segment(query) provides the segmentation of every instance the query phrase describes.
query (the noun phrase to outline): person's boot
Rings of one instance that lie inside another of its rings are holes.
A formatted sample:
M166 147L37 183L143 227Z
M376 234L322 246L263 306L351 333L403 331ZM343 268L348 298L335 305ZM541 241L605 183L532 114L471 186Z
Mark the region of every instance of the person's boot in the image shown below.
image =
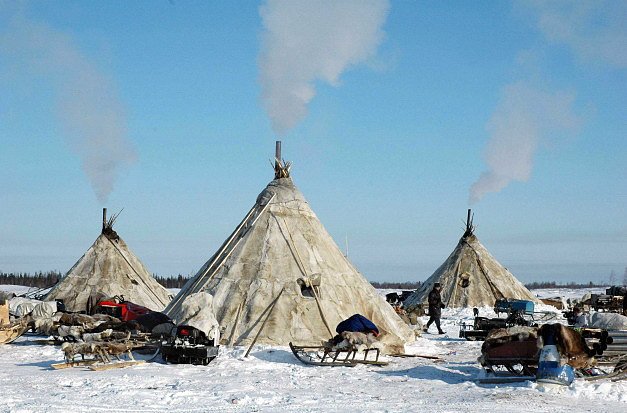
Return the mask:
M444 331L440 329L438 332L438 334L441 334L439 335L444 334L445 334L445 331Z

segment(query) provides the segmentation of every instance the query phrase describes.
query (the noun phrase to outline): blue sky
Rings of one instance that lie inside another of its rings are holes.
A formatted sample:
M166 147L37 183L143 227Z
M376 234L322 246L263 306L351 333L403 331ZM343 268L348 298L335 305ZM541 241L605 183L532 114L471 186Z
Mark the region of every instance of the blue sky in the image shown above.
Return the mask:
M272 176L269 164L277 137L283 140L283 157L294 162L292 177L341 248L348 237L350 258L369 280L425 280L450 253L461 235L467 207L473 207L478 236L494 256L522 280L605 281L613 270L621 279L627 263L627 30L624 26L627 10L623 2L418 2L374 0L357 4L377 8L380 39L371 46L373 52L342 68L334 85L319 77L310 84L316 89L304 116L279 136L265 108L260 64L268 27L259 10L263 4L269 14L281 16L281 2L91 1L0 3L0 260L0 271L68 270L99 234L101 207L123 211L116 230L152 271L162 275L194 273L238 224ZM115 148L105 145L119 168L106 202L98 198L82 162L102 141L81 147L84 129L93 126L105 136L120 136ZM472 186L489 171L505 184L480 193L480 201L469 204ZM305 65L320 58L303 53L285 64ZM335 38L313 48L323 54L337 46ZM326 7L313 5L298 26L307 27L308 18ZM338 20L343 26L360 27L352 17Z

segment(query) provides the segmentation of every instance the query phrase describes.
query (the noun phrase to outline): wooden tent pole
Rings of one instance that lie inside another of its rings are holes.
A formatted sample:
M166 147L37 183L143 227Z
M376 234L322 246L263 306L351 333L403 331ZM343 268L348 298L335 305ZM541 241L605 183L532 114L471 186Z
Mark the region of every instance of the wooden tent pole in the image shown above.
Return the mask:
M245 357L249 357L248 356L252 348L255 344L270 317L272 312L276 305L285 288L286 287L283 287L275 299L270 304L268 313L253 341L245 354Z
M219 252L214 255L210 260L210 264L205 267L201 276L197 275L189 281L193 283L188 287L186 283L182 290L177 295L168 305L164 311L166 314L181 302L184 296L187 296L190 290L194 291L202 282L203 284L200 289L206 286L235 249L243 238L243 234L238 233L246 226L251 227L255 225L257 221L269 206L276 194L276 192L261 209L256 216L252 218L253 213L258 208L258 204L255 204L247 216L233 233L227 242L224 243ZM216 262L226 250L228 246L230 250L225 257L223 257L217 265ZM236 233L240 235L234 245L229 245L236 236ZM206 280L210 268L216 265L212 272ZM251 218L253 222L248 222Z
M216 261L222 254L239 232L242 229L253 214L257 207L256 203L249 211L244 218L236 228L231 235L221 246L218 250L210 259L207 263L202 276L197 278L195 277L188 281L192 283L188 286L188 283L185 284L179 293L168 305L166 309L166 312L178 304L181 299L178 297L182 297L182 293L186 295L189 290L193 290L206 274Z
M304 276L308 278L302 259L294 241L290 230L284 217L282 217L287 231L290 238L291 245L296 253L299 266ZM323 310L318 296L316 292L313 284L312 283L311 288L318 308L323 322L329 333L332 339L334 337Z
M243 301L239 304L238 308L234 325L229 338L229 346L232 348L236 330L239 323L240 316L244 302Z
M317 294L313 285L312 286L312 291L315 299L322 319L332 339L334 336L323 311Z

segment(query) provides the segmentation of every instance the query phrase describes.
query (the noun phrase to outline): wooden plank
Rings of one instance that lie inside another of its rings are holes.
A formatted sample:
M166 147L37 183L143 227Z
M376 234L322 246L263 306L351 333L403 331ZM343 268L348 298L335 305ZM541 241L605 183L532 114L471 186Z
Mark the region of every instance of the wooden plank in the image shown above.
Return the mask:
M444 359L440 357L436 356L425 355L415 354L390 354L389 357L408 358L413 358L411 357L429 359L440 361L444 361Z
M9 325L10 323L9 310L9 306L8 301L5 301L5 303L0 304L0 326Z
M146 363L142 360L134 360L136 361L131 361L113 362L108 364L94 365L89 366L89 370L96 371L111 370L109 369L123 368L131 366Z
M243 301L239 304L238 308L235 321L228 342L228 344L231 348L233 345L233 343L236 336L235 334L239 323L241 313L243 308L244 303Z
M78 361L61 363L55 363L51 364L51 367L56 370L69 368L76 367L88 366L96 363L98 361L96 360L82 360Z

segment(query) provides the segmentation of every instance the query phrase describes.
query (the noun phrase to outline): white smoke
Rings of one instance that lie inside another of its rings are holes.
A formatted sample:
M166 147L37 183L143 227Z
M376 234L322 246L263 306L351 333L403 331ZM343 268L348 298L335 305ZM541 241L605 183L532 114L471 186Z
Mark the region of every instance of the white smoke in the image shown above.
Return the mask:
M547 137L551 134L575 128L580 124L580 119L573 112L574 94L561 92L550 93L540 90L525 82L519 82L508 86L504 89L502 98L488 125L490 139L484 154L488 168L470 188L470 203L478 202L488 193L500 191L513 181L527 182L531 175L535 152L542 139Z
M27 19L19 12L9 18L9 24L0 30L0 59L7 62L0 67L3 77L16 76L21 80L26 79L29 87L37 87L44 84L55 92L56 100L56 112L69 147L81 157L82 168L88 177L99 201L104 204L113 189L116 178L122 169L133 163L136 158L133 146L127 137L126 122L124 110L117 97L111 80L98 70L88 57L82 54L70 35L43 24Z
M274 131L279 134L283 134L298 123L307 114L307 105L315 95L315 81L323 81L337 87L341 73L348 68L373 57L384 36L382 29L390 6L387 0L268 0L260 9L264 30L262 34L262 45L259 61L263 104L271 120Z
M522 3L531 9L538 28L550 43L566 45L581 59L588 62L600 63L619 68L627 68L627 11L627 2L616 0L605 1L601 0L561 0L545 1L535 0Z
M574 94L560 92L554 93L544 92L525 82L518 82L505 88L502 99L488 126L491 137L485 152L488 168L470 188L470 203L477 202L487 193L500 191L513 181L527 181L531 176L534 155L539 144L550 134L575 128L582 122L573 112ZM531 12L534 23L550 45L567 47L578 58L578 62L621 69L627 68L627 5L625 1L582 0L578 1L560 0L548 1L530 0L517 3L521 8Z

